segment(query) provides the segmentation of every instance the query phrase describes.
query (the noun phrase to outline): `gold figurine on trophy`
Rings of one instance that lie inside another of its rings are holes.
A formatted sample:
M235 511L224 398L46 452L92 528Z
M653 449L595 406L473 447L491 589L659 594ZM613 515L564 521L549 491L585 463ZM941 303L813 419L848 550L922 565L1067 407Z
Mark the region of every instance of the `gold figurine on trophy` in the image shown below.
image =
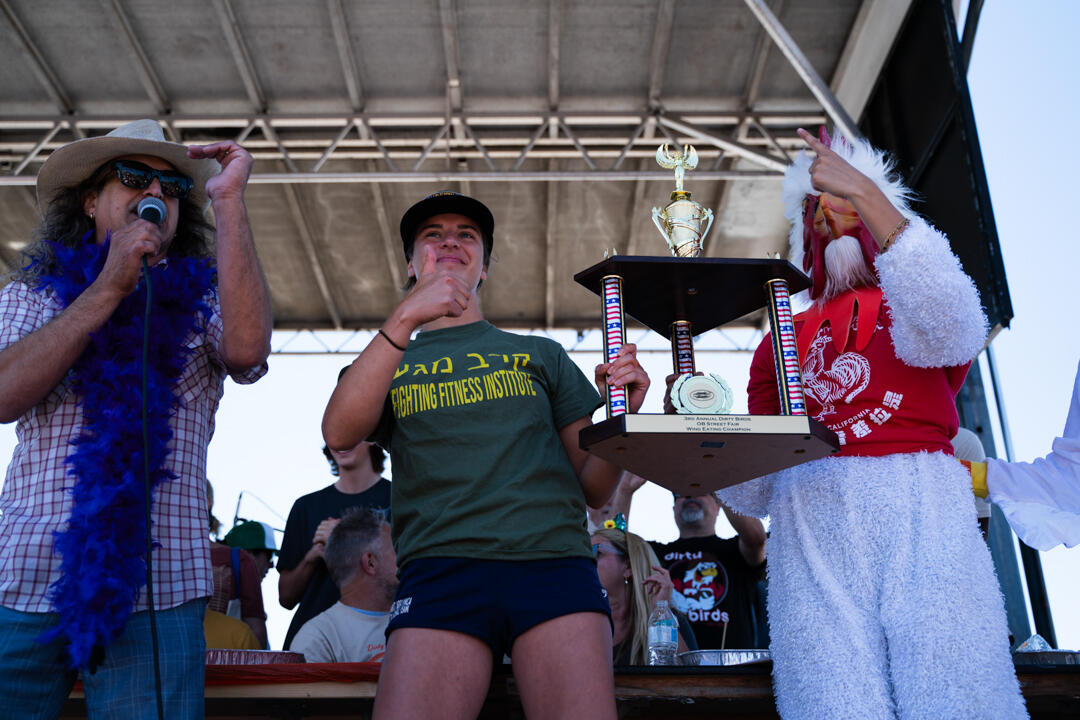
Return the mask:
M674 169L676 188L671 194L671 201L664 209L652 208L652 216L654 223L667 242L672 254L677 257L697 258L701 253L704 237L708 234L714 218L712 210L691 199L691 193L684 189L685 171L697 168L698 158L695 148L691 145L684 145L682 151L672 151L666 143L656 150L656 163L667 169ZM707 221L703 231L700 227Z
M701 253L703 240L709 231L714 218L712 210L691 199L691 193L684 189L685 172L697 167L698 157L693 145L684 145L681 151L673 151L665 143L656 151L656 162L663 167L674 170L675 188L671 194L671 201L664 209L652 208L652 218L674 256L682 258L698 258ZM728 384L718 374L696 375L690 320L676 319L671 326L672 355L675 372L678 376L670 392L672 404L679 414L727 414L733 405L733 394Z

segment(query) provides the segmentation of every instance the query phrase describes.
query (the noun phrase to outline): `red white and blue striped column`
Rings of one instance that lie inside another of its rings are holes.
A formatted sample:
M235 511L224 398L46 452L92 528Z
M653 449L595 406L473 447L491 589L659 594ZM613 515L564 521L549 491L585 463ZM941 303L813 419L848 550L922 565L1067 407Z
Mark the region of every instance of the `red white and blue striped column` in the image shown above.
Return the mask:
M773 279L766 283L768 298L768 315L772 333L772 339L782 415L807 415L795 330L787 281L780 279Z
M608 275L602 279L602 309L605 324L604 333L604 355L606 364L614 361L625 342L625 328L621 282L622 278L617 275ZM627 392L625 387L613 387L609 385L607 389L606 408L608 418L628 413Z
M678 320L672 323L671 341L672 347L673 368L677 376L688 374L693 375L696 370L695 366L693 342L690 321Z

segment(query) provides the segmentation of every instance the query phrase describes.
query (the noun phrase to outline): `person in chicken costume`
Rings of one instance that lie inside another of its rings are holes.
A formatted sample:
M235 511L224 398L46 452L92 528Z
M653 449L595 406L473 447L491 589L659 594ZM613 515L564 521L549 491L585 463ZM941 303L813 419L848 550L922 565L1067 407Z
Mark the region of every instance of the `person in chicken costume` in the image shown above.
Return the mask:
M953 399L988 332L978 293L941 234L909 208L910 191L897 180L885 155L861 139L829 138L823 128L818 139L801 129L799 133L817 158L801 153L785 174L783 194L794 259L812 276L812 308L795 319L808 413L835 431L841 442L840 453L725 489L719 494L739 513L770 517L768 610L777 707L783 719L1027 718L1010 654L1005 612L989 553L977 529L971 475L953 456L950 440L959 424ZM750 414L778 414L780 406L770 340L766 337L754 354L748 390Z

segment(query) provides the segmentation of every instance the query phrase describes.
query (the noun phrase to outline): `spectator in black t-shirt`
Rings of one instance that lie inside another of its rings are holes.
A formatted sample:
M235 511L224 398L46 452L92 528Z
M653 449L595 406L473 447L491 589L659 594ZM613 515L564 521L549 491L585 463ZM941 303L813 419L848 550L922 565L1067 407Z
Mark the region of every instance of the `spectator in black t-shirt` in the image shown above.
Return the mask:
M700 649L764 648L768 646L767 624L764 617L764 573L766 533L760 520L735 513L722 504L712 493L699 496L674 496L674 517L681 536L670 544L650 542L664 568L668 570L674 587L671 605L688 617ZM627 472L621 480L612 511L628 515L633 494L645 483L644 479ZM715 526L721 508L737 533L736 537L724 539L716 535Z
M390 504L390 482L380 477L385 461L384 451L373 443L362 442L350 450L342 451L323 450L331 466L331 473L339 478L334 484L298 499L290 511L278 560L279 582L279 603L289 610L299 605L288 630L283 649L288 650L296 633L305 622L335 604L339 598L339 591L330 576L323 559L326 541L345 509L357 506L366 506L389 511Z

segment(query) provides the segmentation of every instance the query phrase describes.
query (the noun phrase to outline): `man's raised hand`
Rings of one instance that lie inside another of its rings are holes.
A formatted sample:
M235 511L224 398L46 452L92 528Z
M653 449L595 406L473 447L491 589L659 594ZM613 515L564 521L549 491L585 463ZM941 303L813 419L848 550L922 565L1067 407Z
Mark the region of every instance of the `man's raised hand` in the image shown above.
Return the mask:
M335 518L331 517L325 519L318 525L313 537L312 543L325 545L329 538L330 534L340 521L340 518Z
M147 257L149 261L160 253L164 243L160 227L146 220L137 219L127 225L109 234L109 249L105 264L96 282L103 283L105 287L123 297L131 293L137 286L142 266L142 257Z
M225 141L206 145L188 146L187 153L189 157L195 159L214 159L221 165L222 171L208 180L206 184L206 192L212 201L233 198L242 198L253 164L253 157L237 143L230 141Z

